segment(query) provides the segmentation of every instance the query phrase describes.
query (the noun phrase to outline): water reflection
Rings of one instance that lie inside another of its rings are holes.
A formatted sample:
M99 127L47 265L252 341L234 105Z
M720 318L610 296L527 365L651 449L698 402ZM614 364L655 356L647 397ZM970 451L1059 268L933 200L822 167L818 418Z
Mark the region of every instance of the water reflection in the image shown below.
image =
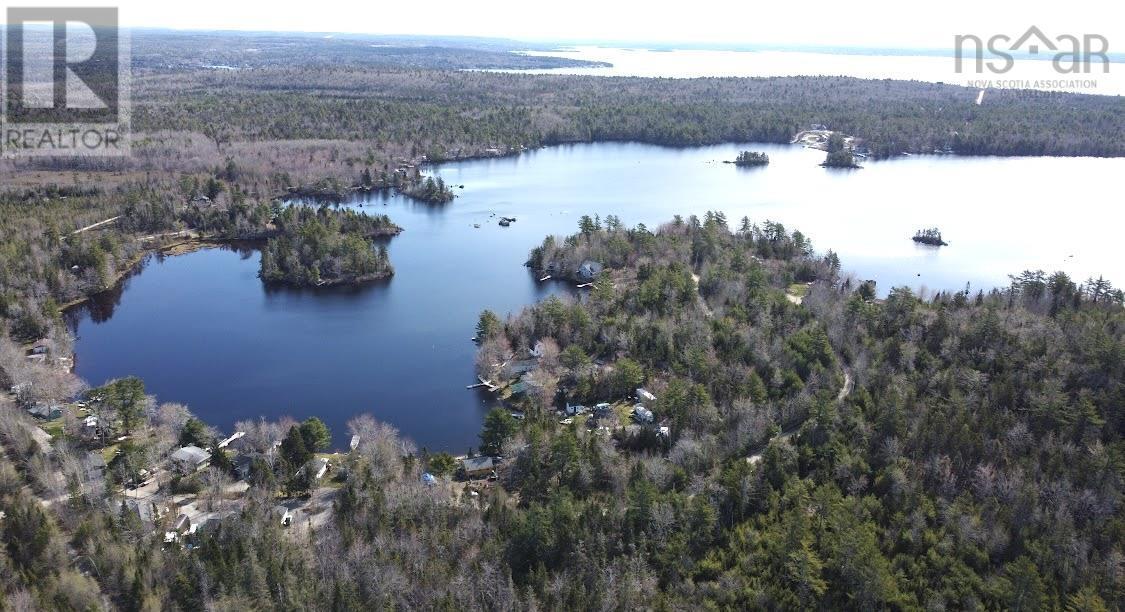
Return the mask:
M476 445L481 416L494 404L489 394L465 389L475 381L473 335L479 311L488 307L502 317L550 294L578 295L572 285L539 281L523 264L546 234L573 234L581 215L618 215L628 227L641 222L654 228L676 216L723 210L733 226L744 215L759 224L770 218L811 238L820 252L832 248L857 279L876 279L880 294L897 285L958 290L1007 284L1007 275L1028 268L1063 269L1077 279L1103 274L1118 283L1125 279L1125 264L1115 244L1123 213L1104 203L1125 170L1125 159L919 157L866 164L862 170L838 171L818 167L825 154L787 145L736 144L685 150L623 143L559 146L512 158L456 162L430 169L450 184L467 186L449 206L430 206L385 193L365 194L348 203L372 214L386 214L406 230L387 244L396 275L365 286L304 289L264 286L257 277L259 254L251 247L210 249L175 257L154 257L119 286L67 315L77 333L78 373L93 384L129 374L141 375L160 400L186 403L203 419L227 430L240 418L319 415L333 429L337 445L346 445L346 420L368 411L428 448L462 452ZM763 168L738 168L726 163L741 150L766 151L772 162ZM936 250L910 240L918 229L939 226L950 245ZM500 215L518 218L508 228L497 225Z

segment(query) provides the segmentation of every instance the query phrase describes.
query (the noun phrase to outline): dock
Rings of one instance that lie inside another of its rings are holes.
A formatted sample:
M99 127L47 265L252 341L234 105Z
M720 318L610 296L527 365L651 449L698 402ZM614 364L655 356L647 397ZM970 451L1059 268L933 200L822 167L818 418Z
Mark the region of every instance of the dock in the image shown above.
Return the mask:
M480 376L477 376L479 383L466 386L467 389L486 388L491 392L495 392L501 388L491 382L484 379Z

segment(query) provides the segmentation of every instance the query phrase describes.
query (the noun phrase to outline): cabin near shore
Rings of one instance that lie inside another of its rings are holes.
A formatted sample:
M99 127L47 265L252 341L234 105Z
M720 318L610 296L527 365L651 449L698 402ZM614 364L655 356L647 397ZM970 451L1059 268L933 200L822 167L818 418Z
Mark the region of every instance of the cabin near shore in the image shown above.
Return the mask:
M594 280L601 274L605 267L601 263L591 260L587 260L581 264L576 272L578 279L587 282Z
M494 458L489 456L480 456L478 457L469 457L462 460L462 468L466 477L472 479L488 478L494 473L496 465Z

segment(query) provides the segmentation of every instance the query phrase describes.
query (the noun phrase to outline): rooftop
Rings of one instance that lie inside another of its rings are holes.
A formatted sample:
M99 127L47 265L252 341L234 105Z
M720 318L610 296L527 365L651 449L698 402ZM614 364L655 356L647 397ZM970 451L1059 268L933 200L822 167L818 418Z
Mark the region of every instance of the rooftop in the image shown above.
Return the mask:
M465 458L463 461L463 466L465 470L471 472L483 470L491 470L494 466L494 461L492 457L488 456L482 456L478 457Z
M210 459L211 455L199 447L193 446L185 446L175 451L170 458L175 461L180 462L198 464L202 463Z

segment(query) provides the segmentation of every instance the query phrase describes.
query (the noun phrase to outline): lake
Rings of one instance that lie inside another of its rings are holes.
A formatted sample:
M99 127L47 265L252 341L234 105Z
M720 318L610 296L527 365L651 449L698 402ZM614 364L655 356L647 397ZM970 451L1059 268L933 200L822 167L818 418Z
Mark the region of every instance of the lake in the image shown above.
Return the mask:
M996 87L1061 91L1107 95L1125 95L1125 80L1122 76L1121 55L1112 53L1109 73L1102 72L1100 63L1091 74L1059 74L1050 61L1016 57L1012 69L1002 74L976 74L971 59L967 59L963 73L956 73L951 49L948 53L912 54L908 50L893 54L841 49L830 52L775 50L653 49L576 46L553 51L526 51L527 55L548 56L611 63L611 67L576 67L510 71L543 74L574 74L600 76L664 77L669 78L726 77L843 76L870 79L914 80L980 87Z
M175 257L153 258L118 289L69 314L76 335L77 373L92 384L127 375L139 375L159 401L186 403L200 418L226 431L241 418L318 415L331 427L338 447L346 444L345 422L363 411L394 425L421 446L461 453L476 445L482 415L493 405L486 392L472 391L475 322L482 308L508 314L553 292L576 291L557 282L539 283L523 265L529 250L549 234L573 234L581 214L619 215L625 223L655 226L678 215L724 210L733 227L744 214L758 222L770 219L807 234L820 253L831 247L860 279L876 279L881 293L896 285L935 289L987 288L1008 283L1006 275L1027 269L1064 270L1078 280L1102 274L1120 285L1125 276L1118 238L1124 215L1115 203L1125 159L1067 158L976 158L917 156L869 163L861 170L830 170L819 167L823 152L785 145L726 145L679 150L624 142L547 147L514 157L448 163L430 170L453 185L465 185L453 203L443 206L422 205L398 196L373 195L351 203L389 216L406 230L388 243L396 273L392 279L357 289L268 289L256 278L259 255L255 250L210 249ZM721 163L743 149L766 151L773 162L766 168L745 169ZM938 226L951 245L940 249L918 246L909 239L917 229ZM519 219L507 229L496 224L502 214Z

